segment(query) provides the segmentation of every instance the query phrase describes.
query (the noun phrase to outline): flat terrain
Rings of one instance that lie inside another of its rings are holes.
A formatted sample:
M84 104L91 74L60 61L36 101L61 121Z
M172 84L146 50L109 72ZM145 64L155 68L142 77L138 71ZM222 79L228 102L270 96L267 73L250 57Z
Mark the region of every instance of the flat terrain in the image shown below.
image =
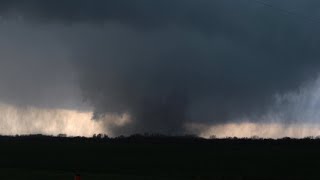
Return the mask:
M208 140L191 137L150 137L138 136L127 138L118 138L114 139L104 138L63 138L42 136L9 137L0 137L0 180L11 179L44 179L48 180L55 179L63 180L72 179L75 173L81 174L83 180L122 179L315 179L320 177L320 140L307 139L297 140L290 139L272 140L230 139L220 139Z

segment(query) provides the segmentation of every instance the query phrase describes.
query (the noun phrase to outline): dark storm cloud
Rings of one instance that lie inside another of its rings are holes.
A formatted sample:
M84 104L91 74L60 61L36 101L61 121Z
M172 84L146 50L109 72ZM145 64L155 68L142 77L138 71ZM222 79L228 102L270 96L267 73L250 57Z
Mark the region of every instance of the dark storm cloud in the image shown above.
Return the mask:
M319 63L319 23L315 20L317 9L320 5L319 1L266 1L278 8L266 6L256 1L245 0L187 1L178 0L164 1L83 1L35 1L0 1L1 10L4 17L16 16L24 18L34 23L49 23L67 27L64 33L66 43L71 47L73 56L72 62L77 70L84 98L94 106L96 119L108 113L129 113L134 121L126 127L113 130L118 133L151 132L180 133L184 131L183 125L187 122L221 123L246 118L258 120L259 115L267 111L273 103L272 97L277 93L283 93L298 88L302 82L307 81L314 77L318 71ZM294 9L296 13L289 13L282 8Z
M68 59L69 54L66 48L58 39L57 33L52 31L53 27L39 28L33 27L23 22L10 22L4 23L0 22L0 103L6 103L21 106L33 106L45 108L66 108L70 109L77 108L81 101L76 99L82 96L76 95L78 93L77 86L74 81L75 78L72 67Z

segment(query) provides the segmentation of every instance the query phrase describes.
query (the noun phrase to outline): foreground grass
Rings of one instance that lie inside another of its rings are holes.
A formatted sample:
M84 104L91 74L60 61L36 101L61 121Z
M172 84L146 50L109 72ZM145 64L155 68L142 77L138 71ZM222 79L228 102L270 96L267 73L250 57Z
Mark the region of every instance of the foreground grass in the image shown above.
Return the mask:
M8 168L4 168L0 169L0 179L3 180L26 180L24 179L31 180L73 180L75 174L71 172L60 171L52 170L53 171L46 170L30 169ZM146 176L128 175L114 174L98 173L82 172L81 175L81 179L86 180L103 180L107 179L118 180L126 180L130 179L134 180L147 179L161 180L168 179L179 179L179 177L168 177Z
M319 177L320 161L320 141L307 139L303 140L265 140L231 139L209 140L190 138L149 138L95 139L86 139L80 138L76 139L44 137L30 138L9 138L0 138L0 152L2 156L0 160L0 179L35 179L56 180L73 179L74 173L80 173L83 180L124 179L229 179L314 179Z

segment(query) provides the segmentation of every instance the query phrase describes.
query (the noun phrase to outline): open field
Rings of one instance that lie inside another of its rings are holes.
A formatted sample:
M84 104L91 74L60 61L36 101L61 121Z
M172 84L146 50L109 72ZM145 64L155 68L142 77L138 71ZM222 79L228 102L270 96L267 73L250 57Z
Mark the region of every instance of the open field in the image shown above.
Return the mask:
M320 177L320 140L305 139L301 140L284 139L280 140L223 139L208 140L195 138L159 137L136 137L111 139L107 138L103 139L97 138L93 139L83 138L63 138L39 136L32 136L28 137L0 137L0 146L1 159L0 164L0 179L44 179L48 180L55 179L73 179L74 173L80 173L83 179L97 180L102 179L290 179L312 179Z

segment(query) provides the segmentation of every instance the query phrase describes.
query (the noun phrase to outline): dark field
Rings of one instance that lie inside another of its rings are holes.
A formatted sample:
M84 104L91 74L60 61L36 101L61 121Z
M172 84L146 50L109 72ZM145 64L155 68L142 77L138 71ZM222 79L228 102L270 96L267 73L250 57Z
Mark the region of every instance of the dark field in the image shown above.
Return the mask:
M320 140L306 139L255 140L251 139L218 139L208 140L192 137L152 137L136 136L128 138L71 138L42 136L9 137L0 137L0 179L29 179L62 180L73 179L75 173L81 174L82 180L123 179L220 179L320 179Z

